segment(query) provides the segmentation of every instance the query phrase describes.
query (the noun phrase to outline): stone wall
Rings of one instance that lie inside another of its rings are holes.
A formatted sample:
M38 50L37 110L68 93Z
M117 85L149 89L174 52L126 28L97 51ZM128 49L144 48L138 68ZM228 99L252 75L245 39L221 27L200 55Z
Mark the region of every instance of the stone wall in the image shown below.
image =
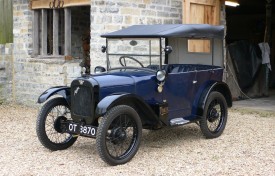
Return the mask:
M1 104L7 101L12 101L12 92L13 68L13 54L12 56L13 50L13 44L7 44L3 45L0 45L0 104Z
M29 58L22 58L19 62L15 64L16 75L15 78L15 88L16 96L15 98L17 102L28 105L32 105L36 102L39 95L47 89L54 86L60 86L65 85L69 86L72 80L80 75L81 68L78 65L78 60L66 61L60 58L45 59L37 58L39 59Z
M32 49L32 12L29 10L28 5L28 0L14 0L13 7L13 24L14 46L13 54L14 60L14 78L13 82L14 86L13 94L14 96L14 100L19 103L24 103L26 98L30 99L28 96L30 91L24 91L28 88L22 85L26 85L30 87L31 82L27 82L27 78L25 77L32 77L36 74L33 71L32 76L26 74L25 69L27 65L25 64L26 58L28 58L32 52L31 47Z
M109 32L124 28L131 25L140 24L178 24L182 23L182 0L93 0L91 3L91 42L90 46L91 66L91 72L95 66L100 65L105 66L105 54L101 53L100 49L102 45L105 45L105 39L99 37L101 36L99 35Z

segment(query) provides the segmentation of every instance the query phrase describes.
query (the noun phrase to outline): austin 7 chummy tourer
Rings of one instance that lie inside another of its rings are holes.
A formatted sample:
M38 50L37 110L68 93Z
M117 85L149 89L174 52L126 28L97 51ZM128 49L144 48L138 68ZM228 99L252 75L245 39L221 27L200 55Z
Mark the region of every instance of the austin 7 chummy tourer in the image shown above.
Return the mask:
M132 159L138 150L140 143L143 129L157 130L163 127L171 127L193 123L197 123L206 138L215 138L220 136L225 128L227 120L227 108L232 106L231 94L227 85L222 81L223 73L223 46L224 30L223 26L214 26L203 24L169 24L165 25L136 25L110 33L102 35L106 40L106 45L101 48L102 52L106 53L106 66L96 66L93 74L84 74L80 77L73 80L70 87L64 86L53 87L45 91L38 99L38 103L45 103L41 109L37 119L36 129L38 138L43 146L51 150L62 150L72 146L79 136L84 136L96 139L96 148L101 158L110 165L124 164Z

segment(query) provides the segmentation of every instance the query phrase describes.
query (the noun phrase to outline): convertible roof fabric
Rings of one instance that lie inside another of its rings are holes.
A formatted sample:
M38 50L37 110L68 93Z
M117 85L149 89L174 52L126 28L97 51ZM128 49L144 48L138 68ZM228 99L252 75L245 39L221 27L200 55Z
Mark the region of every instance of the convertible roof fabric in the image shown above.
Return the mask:
M224 37L224 27L222 26L216 26L205 24L159 24L155 25L134 25L127 28L123 29L113 32L101 35L101 37L110 38L157 38L164 37L162 38L175 37L198 38L216 38L223 39Z

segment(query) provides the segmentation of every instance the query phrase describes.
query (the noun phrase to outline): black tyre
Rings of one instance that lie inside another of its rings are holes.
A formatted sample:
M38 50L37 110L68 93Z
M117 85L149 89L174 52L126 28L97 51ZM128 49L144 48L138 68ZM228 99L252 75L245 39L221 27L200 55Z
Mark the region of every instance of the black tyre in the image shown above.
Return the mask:
M71 120L70 111L69 107L65 99L63 98L55 98L48 101L48 102L44 104L37 118L36 126L36 130L38 138L42 145L49 149L54 151L59 150L63 150L73 145L77 138L77 137L72 136L72 134L65 133L63 129L62 128L61 121Z
M221 93L217 92L211 92L208 97L203 114L203 116L200 121L200 126L201 130L205 137L209 139L218 137L221 135L225 128L227 120L227 105L226 101L224 97Z
M123 164L131 160L134 156L138 150L140 143L142 132L142 126L140 118L136 111L132 107L124 105L120 105L111 109L104 115L103 119L100 123L97 131L96 142L97 149L101 158L110 165L116 165Z

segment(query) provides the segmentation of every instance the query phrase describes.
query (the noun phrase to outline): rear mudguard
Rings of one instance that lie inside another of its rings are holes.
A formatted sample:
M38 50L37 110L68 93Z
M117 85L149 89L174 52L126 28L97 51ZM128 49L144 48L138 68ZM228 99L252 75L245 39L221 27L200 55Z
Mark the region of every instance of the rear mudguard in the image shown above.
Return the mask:
M70 87L64 86L55 86L57 87L52 87L48 89L40 95L37 102L39 103L43 103L49 98L54 95L58 94L65 98L67 102L70 107Z
M122 94L118 94L110 95L102 99L98 104L96 110L96 116L98 117L102 116L109 110L113 107L119 105L128 105L134 108L139 115L143 124L143 125L147 125L151 126L158 125L160 122L159 118L150 106L141 98L134 94L126 93L120 93Z
M201 117L205 108L206 102L210 93L213 91L216 91L221 93L225 98L228 107L232 107L232 96L229 88L227 84L223 82L220 82L210 81L208 82L200 88L196 96L196 98L193 104L192 109L192 113L194 116Z

